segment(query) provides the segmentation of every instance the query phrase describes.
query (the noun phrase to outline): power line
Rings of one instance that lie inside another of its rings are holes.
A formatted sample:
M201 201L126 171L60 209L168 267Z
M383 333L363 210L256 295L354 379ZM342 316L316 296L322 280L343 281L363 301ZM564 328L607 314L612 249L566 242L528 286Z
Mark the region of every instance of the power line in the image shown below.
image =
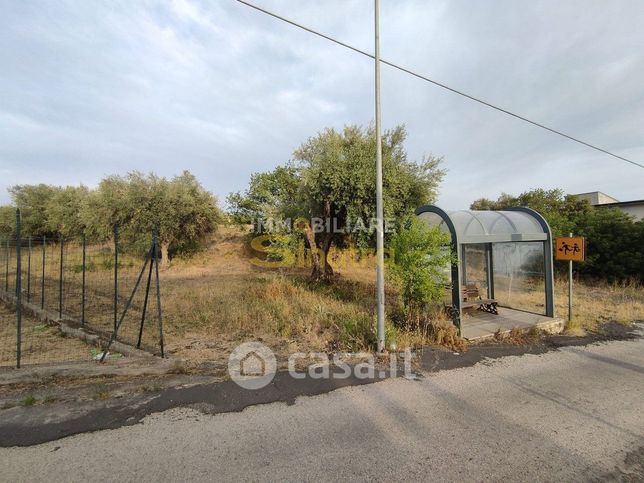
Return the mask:
M639 167L644 169L644 165L626 158L557 130L549 127L486 101L456 89L406 68L381 58L380 62L393 68L461 96L520 120L558 135L618 159ZM367 57L375 59L374 55L322 33L288 19L244 0L236 0L237 2L298 28Z

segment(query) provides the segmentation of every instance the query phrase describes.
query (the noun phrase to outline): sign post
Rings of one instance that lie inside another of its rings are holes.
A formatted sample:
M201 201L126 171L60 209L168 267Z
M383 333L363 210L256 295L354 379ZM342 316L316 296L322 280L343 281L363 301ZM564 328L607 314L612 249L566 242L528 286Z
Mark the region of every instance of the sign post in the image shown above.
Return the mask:
M569 300L568 315L568 321L572 321L572 308L573 286L573 261L585 261L585 241L584 237L574 237L571 232L569 237L557 237L555 240L555 260L569 261L569 279L568 296Z

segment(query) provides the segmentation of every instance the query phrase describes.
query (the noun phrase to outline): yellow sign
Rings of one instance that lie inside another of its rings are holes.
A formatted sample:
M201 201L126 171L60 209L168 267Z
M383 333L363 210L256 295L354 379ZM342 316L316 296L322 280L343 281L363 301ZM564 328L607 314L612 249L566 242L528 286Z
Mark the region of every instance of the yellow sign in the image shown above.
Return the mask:
M555 240L555 260L572 261L585 261L585 242L584 237L557 237Z

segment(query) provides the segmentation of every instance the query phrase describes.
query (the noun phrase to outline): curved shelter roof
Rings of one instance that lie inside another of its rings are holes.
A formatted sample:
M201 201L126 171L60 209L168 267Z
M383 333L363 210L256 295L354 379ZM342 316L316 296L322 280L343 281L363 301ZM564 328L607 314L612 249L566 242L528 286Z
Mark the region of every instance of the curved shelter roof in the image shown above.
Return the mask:
M416 209L416 215L430 226L438 226L452 235L453 241L460 244L531 241L547 241L550 236L550 229L544 218L538 213L528 208L512 208L500 211L485 211L469 210L445 211L433 205L427 205Z

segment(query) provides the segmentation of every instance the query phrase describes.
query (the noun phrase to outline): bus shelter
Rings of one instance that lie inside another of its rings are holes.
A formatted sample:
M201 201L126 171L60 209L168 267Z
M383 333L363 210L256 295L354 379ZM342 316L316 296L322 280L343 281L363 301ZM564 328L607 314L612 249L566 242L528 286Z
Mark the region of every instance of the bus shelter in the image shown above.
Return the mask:
M450 290L447 296L446 304L455 324L461 333L464 311L475 316L477 309L498 316L498 306L547 317L554 318L554 286L551 230L543 216L531 209L524 207L511 208L500 211L484 211L470 210L446 211L434 205L427 205L416 209L416 215L429 226L437 226L450 235L452 252L456 255L450 270Z

